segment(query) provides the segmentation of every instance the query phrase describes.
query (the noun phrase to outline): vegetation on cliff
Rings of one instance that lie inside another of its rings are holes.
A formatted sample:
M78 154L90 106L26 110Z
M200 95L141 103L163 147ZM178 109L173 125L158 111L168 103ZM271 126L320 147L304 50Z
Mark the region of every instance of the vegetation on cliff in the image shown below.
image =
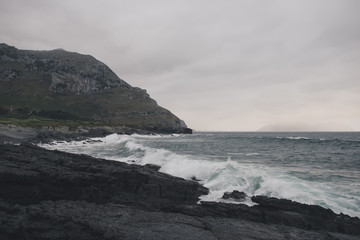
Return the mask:
M93 126L120 126L164 132L189 132L184 122L167 110L161 107L149 96L145 90L131 86L119 77L107 66L93 57L59 49L48 51L40 51L20 50L5 44L0 44L0 123L6 124L10 123L22 126L35 127L57 125L73 126L78 125Z

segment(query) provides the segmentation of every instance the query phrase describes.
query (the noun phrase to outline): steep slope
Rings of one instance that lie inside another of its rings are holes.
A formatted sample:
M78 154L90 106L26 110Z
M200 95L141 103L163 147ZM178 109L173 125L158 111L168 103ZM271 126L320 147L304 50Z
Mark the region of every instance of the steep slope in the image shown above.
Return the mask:
M48 51L40 51L20 50L5 44L0 44L0 116L4 118L27 119L21 122L32 123L37 122L39 126L47 122L57 122L62 125L72 122L77 122L100 125L115 126L123 126L141 129L152 130L160 132L189 132L184 122L167 110L161 107L142 89L133 87L121 79L107 66L90 55L84 55L59 49Z

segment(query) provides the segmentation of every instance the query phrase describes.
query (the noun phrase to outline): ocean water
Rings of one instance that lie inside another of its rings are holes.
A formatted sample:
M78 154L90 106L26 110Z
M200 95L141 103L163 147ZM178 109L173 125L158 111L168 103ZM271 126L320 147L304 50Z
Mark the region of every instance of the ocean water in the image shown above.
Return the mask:
M210 190L209 194L201 197L202 200L215 201L226 201L221 199L224 192L236 190L245 192L248 196L257 195L265 195L280 198L285 198L308 204L315 204L331 209L335 212L360 217L360 133L287 133L235 132L199 132L192 135L153 135L149 136L139 135L120 135L114 134L101 138L94 138L83 141L63 142L56 142L40 145L48 149L55 149L75 153L87 154L96 157L136 164L145 164L150 163L160 165L162 172L188 179L196 179ZM244 204L253 205L249 198Z

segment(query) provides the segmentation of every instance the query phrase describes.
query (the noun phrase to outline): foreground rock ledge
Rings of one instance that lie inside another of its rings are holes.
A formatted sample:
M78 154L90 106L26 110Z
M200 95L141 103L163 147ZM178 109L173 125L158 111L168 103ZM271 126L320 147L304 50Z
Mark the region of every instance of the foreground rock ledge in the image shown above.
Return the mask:
M208 202L197 203L199 197L209 191L195 181L190 181L157 172L153 166L139 166L56 151L50 151L28 144L20 145L0 145L0 239L360 239L360 220L346 215L337 215L330 210L319 207L283 200L258 196L251 198L260 205L251 207L241 204L231 204Z

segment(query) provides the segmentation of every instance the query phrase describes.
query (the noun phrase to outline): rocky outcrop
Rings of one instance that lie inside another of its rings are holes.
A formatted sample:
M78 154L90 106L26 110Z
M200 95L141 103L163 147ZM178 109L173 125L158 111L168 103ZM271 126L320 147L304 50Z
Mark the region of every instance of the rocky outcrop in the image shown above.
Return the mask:
M153 165L139 166L56 151L50 151L28 144L20 145L0 145L0 239L175 239L357 239L360 235L360 219L336 214L331 211L320 207L297 203L292 201L258 196L252 198L258 205L251 207L241 204L231 204L211 202L196 203L200 195L206 194L208 190L200 185L196 181L186 180L158 172L158 167Z
M131 86L123 80L118 77L114 72L103 63L97 60L93 57L89 55L84 55L59 49L48 51L41 51L19 50L14 47L4 44L0 44L0 58L3 64L2 69L3 71L1 75L0 80L4 81L8 81L28 75L32 73L51 76L51 82L49 90L55 93L67 93L86 94L102 92L114 88L131 88ZM13 62L13 66L4 64ZM23 69L16 68L22 64Z
M222 197L222 199L229 199L239 201L243 201L248 197L244 192L240 192L236 190L235 190L231 192L225 192Z
M25 142L39 143L43 143L50 142L54 140L58 140L67 141L75 140L77 141L95 137L104 137L113 133L130 135L133 134L139 134L150 135L154 133L154 131L161 133L172 133L171 129L168 129L168 132L164 129L151 129L147 130L145 129L141 129L131 128L123 126L80 126L74 129L71 129L67 126L62 126L62 125L50 127L46 125L40 128L20 127L22 126L0 124L0 143L10 143L17 144ZM186 128L182 133L192 133L190 128L190 132L186 132Z
M292 226L296 226L305 229L324 230L328 231L346 233L360 235L360 222L358 218L352 218L347 215L341 214L339 215L330 210L314 205L309 205L300 203L285 199L270 198L265 196L254 196L250 199L254 202L259 204L256 206L263 214L263 222L282 224Z
M270 239L285 240L293 239L300 240L328 240L332 239L355 240L359 237L338 233L319 231L308 231L282 225L273 225L247 221L240 218L212 217L195 217L188 215L171 212L151 211L122 204L98 204L81 201L62 201L44 201L40 203L27 206L12 205L0 200L0 238L8 240L17 239L34 239L38 240L47 239L93 240L108 239L152 239L215 240L228 240L247 239L266 240Z
M41 51L19 50L14 47L4 44L0 44L0 116L20 119L29 118L38 121L47 118L61 120L92 121L107 126L123 126L156 132L177 133L190 133L192 129L188 129L185 123L169 111L157 105L156 101L151 98L145 90L133 87L120 78L107 66L90 55L84 55L59 49L48 51Z
M206 194L208 190L194 181L189 181L158 172L153 167L134 165L119 162L102 160L83 155L78 155L53 151L46 151L33 145L27 144L20 147L13 145L0 145L0 156L2 163L0 169L0 195L2 199L10 203L26 205L38 203L44 200L81 200L98 203L112 202L116 203L127 202L137 202L142 204L153 203L160 203L164 204L171 203L181 204L197 202L200 195Z

